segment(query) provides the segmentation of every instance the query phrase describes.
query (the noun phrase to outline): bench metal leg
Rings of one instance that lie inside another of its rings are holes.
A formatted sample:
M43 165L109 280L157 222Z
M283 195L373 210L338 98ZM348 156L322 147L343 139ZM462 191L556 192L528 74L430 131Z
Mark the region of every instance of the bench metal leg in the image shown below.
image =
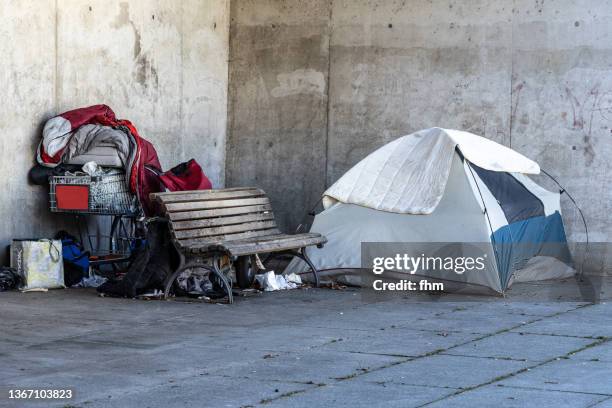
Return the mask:
M168 298L169 294L173 284L181 273L188 269L187 267L183 266L184 267L179 267L166 281L164 290L164 294L163 298L166 299Z
M227 294L228 298L228 303L231 304L233 303L233 299L232 284L222 272L219 267L220 263L220 259L217 255L213 259L213 267L212 271L219 279L222 283Z
M233 303L233 296L231 283L220 270L219 265L220 258L217 256L214 257L212 263L212 268L199 262L185 263L184 256L181 255L181 259L180 264L176 271L166 280L164 292L164 299L167 299L173 284L180 275L183 272L188 269L197 268L205 269L216 276L221 283L228 297L228 303Z
M180 262L178 267L175 272L166 279L164 290L164 294L163 299L167 299L169 295L171 287L181 273L186 269L185 264L185 257L181 251L177 248L178 253L180 258Z
M306 254L305 249L306 248L302 248L294 252L294 256L296 256L306 262L311 270L313 274L315 282L315 287L319 288L320 284L320 280L319 276L318 271L312 263L311 261Z

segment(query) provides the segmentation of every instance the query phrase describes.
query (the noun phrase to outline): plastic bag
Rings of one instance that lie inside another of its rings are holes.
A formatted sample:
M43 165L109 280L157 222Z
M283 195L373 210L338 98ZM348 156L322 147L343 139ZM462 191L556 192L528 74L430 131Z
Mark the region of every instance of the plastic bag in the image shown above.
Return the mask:
M62 244L60 240L40 239L42 240L13 240L10 253L11 263L11 267L15 269L21 280L20 290L64 288L64 274L62 252Z

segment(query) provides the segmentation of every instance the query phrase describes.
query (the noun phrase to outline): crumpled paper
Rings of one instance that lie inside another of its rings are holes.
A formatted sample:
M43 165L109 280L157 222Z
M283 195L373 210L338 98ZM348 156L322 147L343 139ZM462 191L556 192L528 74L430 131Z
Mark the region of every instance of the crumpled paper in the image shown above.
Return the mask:
M273 291L295 289L302 285L302 281L299 275L294 273L287 275L276 275L274 271L268 271L262 274L256 275L256 278L261 288L265 291Z
M98 175L103 172L101 168L99 166L95 161L89 161L82 166L82 171L86 173L90 176L94 176Z

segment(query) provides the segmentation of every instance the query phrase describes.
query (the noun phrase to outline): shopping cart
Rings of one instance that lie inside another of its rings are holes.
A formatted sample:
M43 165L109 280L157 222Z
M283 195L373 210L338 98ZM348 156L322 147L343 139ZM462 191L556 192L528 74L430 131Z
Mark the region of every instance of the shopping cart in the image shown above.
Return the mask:
M118 265L128 261L133 250L144 235L139 227L142 216L142 211L136 196L131 193L124 173L118 170L108 170L103 174L91 176L86 174L70 174L59 176L53 176L49 177L50 191L50 210L55 213L74 214L76 221L79 238L90 252L90 263L94 268L109 264L116 270ZM90 233L90 229L95 223L96 229L96 234Z

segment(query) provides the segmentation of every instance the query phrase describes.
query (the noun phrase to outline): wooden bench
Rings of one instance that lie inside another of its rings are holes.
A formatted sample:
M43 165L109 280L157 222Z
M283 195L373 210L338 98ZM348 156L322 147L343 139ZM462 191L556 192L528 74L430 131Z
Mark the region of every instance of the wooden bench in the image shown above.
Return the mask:
M303 250L307 247L315 245L321 247L327 242L326 238L316 233L306 233L291 235L281 233L278 229L269 199L260 188L229 188L214 190L155 193L150 196L160 205L168 220L173 242L180 255L180 265L166 282L164 296L168 296L173 283L184 270L192 268L204 268L217 276L228 296L229 303L233 302L231 280L221 272L220 258L226 254L233 261L240 257L264 253L281 253L299 257L308 264L314 276L315 286L319 285L318 272Z

